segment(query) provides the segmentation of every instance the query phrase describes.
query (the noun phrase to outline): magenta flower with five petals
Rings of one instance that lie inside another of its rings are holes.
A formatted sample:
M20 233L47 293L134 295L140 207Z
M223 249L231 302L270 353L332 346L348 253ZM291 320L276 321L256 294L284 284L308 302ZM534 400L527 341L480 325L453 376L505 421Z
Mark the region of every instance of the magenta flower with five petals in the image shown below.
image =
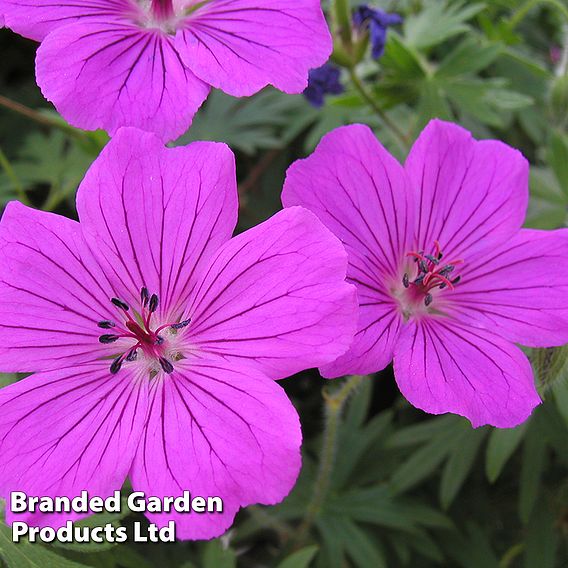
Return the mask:
M44 95L72 125L85 129L105 129L112 135L120 126L132 126L156 133L165 141L176 138L187 130L195 113L207 96L211 85L235 96L251 95L269 84L287 93L299 93L306 89L309 69L319 67L328 59L332 48L331 38L318 0L60 0L0 0L0 14L4 15L7 27L29 38L42 42L37 54L36 77Z
M274 381L306 368L329 363L348 349L356 329L356 289L345 281L347 257L341 242L310 212L299 207L283 211L254 228L231 239L238 213L234 158L224 144L199 143L169 150L153 135L130 128L119 130L88 172L78 191L77 204L80 222L10 203L0 221L0 370L36 373L0 391L0 496L16 489L35 496L79 495L82 489L103 497L120 488L128 475L134 490L159 497L180 495L186 489L194 495L223 497L224 513L149 515L159 526L174 518L179 538L210 538L221 534L229 527L239 507L254 503L275 504L291 490L299 470L301 433L297 414L284 392ZM17 517L39 525L57 526L68 519L64 516L28 514Z
M321 370L327 378L350 373L370 373L384 368L394 358L394 374L404 396L414 405L433 414L453 412L467 417L475 427L486 423L507 428L523 422L539 402L529 360L514 343L537 347L562 345L568 341L568 230L544 231L521 229L528 203L528 163L519 152L496 140L476 141L461 127L436 120L428 125L414 145L403 167L384 149L367 126L356 125L340 128L325 136L313 155L294 164L289 170L282 198L285 206L302 205L313 211L345 244L349 257L348 279L358 288L360 311L358 331L349 351Z

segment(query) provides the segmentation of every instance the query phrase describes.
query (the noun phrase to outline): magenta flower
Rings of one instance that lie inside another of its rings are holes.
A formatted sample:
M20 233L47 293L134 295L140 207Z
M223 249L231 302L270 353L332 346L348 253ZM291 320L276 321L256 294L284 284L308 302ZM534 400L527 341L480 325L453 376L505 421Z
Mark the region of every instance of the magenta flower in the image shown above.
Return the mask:
M120 126L133 126L157 133L163 140L171 140L184 133L190 125L193 116L213 86L235 96L251 95L269 84L287 93L300 93L307 87L308 69L321 66L329 57L332 47L331 38L318 0L64 0L60 3L49 0L0 0L0 14L4 14L7 26L26 37L42 42L37 55L36 76L43 93L70 123L82 129L103 128L113 135Z
M226 531L239 507L254 503L275 504L292 488L300 467L300 427L297 414L281 388L274 381L305 368L328 363L347 350L356 328L356 289L345 281L347 258L342 244L308 211L300 207L282 211L264 223L231 239L237 216L237 196L233 155L224 144L200 143L166 150L156 136L133 129L121 129L89 170L76 197L80 223L11 202L0 223L0 340L0 370L36 373L0 391L0 494L5 498L13 489L37 496L79 495L81 490L104 497L119 489L128 475L134 490L159 497L181 495L184 488L196 496L220 496L224 499L225 513L149 515L160 526L175 518L178 538L211 538ZM28 522L52 526L64 523L65 517L27 515Z
M453 412L467 417L475 427L487 423L507 428L524 421L539 402L528 358L513 343L536 347L562 345L568 340L568 231L521 230L528 202L528 163L519 152L498 141L475 141L467 131L453 124L433 120L420 135L403 168L380 144L368 127L357 125L340 128L325 136L313 155L290 167L283 194L284 206L300 204L312 210L345 244L349 257L348 279L358 288L360 313L357 335L349 351L321 370L327 378L350 373L369 373L380 370L394 358L394 372L401 392L414 405L433 414Z

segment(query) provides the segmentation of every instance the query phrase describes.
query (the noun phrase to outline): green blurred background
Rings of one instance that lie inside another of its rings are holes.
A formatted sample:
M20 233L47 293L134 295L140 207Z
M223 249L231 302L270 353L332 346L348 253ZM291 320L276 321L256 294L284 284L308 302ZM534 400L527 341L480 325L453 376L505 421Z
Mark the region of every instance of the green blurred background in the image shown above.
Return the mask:
M399 394L390 368L367 379L347 403L338 425L338 444L330 485L318 498L317 474L325 415L322 389L333 398L342 382L327 383L313 370L282 382L299 412L304 432L304 467L294 492L280 507L252 507L241 512L229 534L210 543L49 545L12 544L8 527L0 526L0 558L10 568L122 567L223 568L243 567L318 568L435 568L559 568L568 566L568 366L565 348L529 351L544 402L527 423L513 430L472 429L466 420L453 416L431 417L410 407ZM500 0L473 2L447 0L379 2L376 6L402 14L405 23L390 30L385 55L374 61L366 51L352 70L365 89L357 88L348 69L343 69L344 94L327 98L323 109L313 108L302 95L290 96L268 89L249 99L236 99L214 91L188 131L176 144L202 139L224 141L237 153L240 200L240 230L256 225L280 208L279 196L287 166L312 151L323 134L344 123L363 122L374 128L381 141L402 160L407 152L405 139L412 141L433 116L458 122L479 138L497 138L520 149L532 163L530 208L526 226L550 229L566 226L568 197L568 4L562 0L534 1ZM68 126L42 97L34 79L35 43L0 29L0 207L12 198L75 218L74 197L78 183L107 140L105 133L86 133ZM81 522L89 524L120 523L127 525L143 517L108 515ZM403 133L402 138L385 125L385 117ZM306 516L314 522L305 530L298 530ZM3 385L21 377L3 375ZM333 8L325 3L330 22ZM345 64L338 44L338 62Z

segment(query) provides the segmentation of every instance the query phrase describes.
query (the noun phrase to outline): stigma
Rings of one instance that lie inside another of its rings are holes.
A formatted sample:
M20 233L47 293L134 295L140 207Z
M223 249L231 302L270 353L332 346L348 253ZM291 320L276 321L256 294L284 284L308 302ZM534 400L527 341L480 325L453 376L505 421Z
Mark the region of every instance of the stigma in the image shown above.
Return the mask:
M159 368L166 374L171 374L174 370L174 358L170 355L164 334L168 329L175 333L191 324L191 319L156 326L153 320L159 304L159 297L155 294L150 294L145 286L140 289L140 304L137 310L133 309L125 302L119 298L111 298L110 303L117 309L119 317L112 320L103 320L97 323L98 328L106 331L98 337L100 344L112 344L123 338L131 339L133 344L114 358L110 366L110 372L114 374L118 373L125 362L132 362L137 360L140 351L146 359L153 360L159 364Z
M402 280L403 286L415 302L422 302L424 306L428 307L433 303L438 292L434 291L444 289L453 290L461 279L461 275L455 275L456 268L464 262L460 258L449 261L444 261L444 255L438 241L434 241L434 249L431 255L422 251L409 251L406 256L413 259L415 268L412 275L410 270L404 273Z

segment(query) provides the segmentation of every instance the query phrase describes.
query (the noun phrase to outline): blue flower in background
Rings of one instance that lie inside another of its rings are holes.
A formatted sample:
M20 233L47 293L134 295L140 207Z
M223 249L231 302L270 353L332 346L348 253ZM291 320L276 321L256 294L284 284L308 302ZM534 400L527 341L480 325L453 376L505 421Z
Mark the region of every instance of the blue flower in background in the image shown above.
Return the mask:
M354 24L360 29L364 29L368 26L372 48L372 56L376 59L383 55L385 47L388 27L402 23L402 17L394 13L387 13L379 9L372 8L367 5L363 5L358 7L354 14Z
M329 63L327 63L320 67L309 71L308 81L308 85L303 94L312 105L318 108L323 106L325 95L330 94L340 94L344 92L344 87L340 81L340 69Z

